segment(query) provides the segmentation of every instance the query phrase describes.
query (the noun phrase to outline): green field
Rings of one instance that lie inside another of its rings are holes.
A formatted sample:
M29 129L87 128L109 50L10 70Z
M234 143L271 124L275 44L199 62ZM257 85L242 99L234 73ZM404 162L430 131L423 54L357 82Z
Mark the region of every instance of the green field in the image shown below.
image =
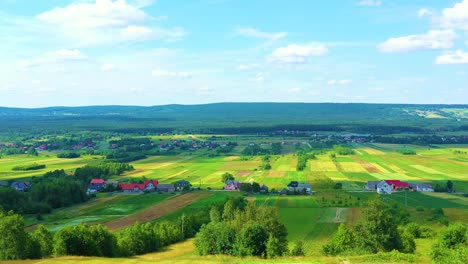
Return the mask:
M431 208L442 208L447 218L451 221L468 222L468 198L458 195L439 193L399 192L384 196L371 192L362 192L364 184L370 180L394 179L412 182L424 182L445 185L447 180L453 181L456 192L468 192L468 154L456 154L455 149L466 153L468 148L464 146L455 146L435 148L409 146L416 151L416 155L403 155L395 151L402 146L390 144L354 144L355 155L331 157L331 151L325 152L310 160L303 171L296 171L297 157L291 153L270 157L271 170L261 169L262 157L243 157L236 155L208 157L196 152L170 156L153 156L131 163L135 170L111 178L120 181L139 180L145 177L149 179L157 179L162 183L171 183L177 180L188 180L196 187L200 187L211 196L202 198L185 207L164 215L157 220L175 220L184 214L205 210L213 204L223 202L229 197L244 195L239 192L229 192L221 191L223 184L220 180L222 174L226 172L232 173L239 181L259 182L277 190L284 188L291 181L309 182L317 193L311 196L290 196L260 195L248 196L247 199L259 205L274 206L278 208L280 221L286 225L291 248L296 241L303 241L306 255L313 256L320 256L320 248L328 240L340 223L354 224L359 217L361 206L369 199L380 197L388 202L395 202L403 205L407 204L413 220L439 228L439 224L430 221ZM64 226L81 223L102 223L140 212L145 209L177 196L178 195L153 193L144 195L118 194L111 195L103 194L85 203L66 208L54 210L51 214L42 215L43 220L37 220L36 216L26 216L27 224L32 230L36 224L42 223L52 230L57 230ZM58 159L51 153L42 153L37 157L22 155L5 156L0 159L0 180L11 180L38 176L50 170L61 169L71 172L76 168L100 160L87 156L76 159ZM239 262L238 259L224 256L197 257L190 241L172 246L185 253L176 255L170 249L166 252L151 254L134 258L137 262L153 261L170 262L175 259L179 262L200 262L204 263L221 262ZM56 263L62 260L66 263L82 263L79 261L94 263L105 263L110 260L87 258L67 258L54 260L46 260L40 263ZM34 171L12 171L13 166L32 164L47 164L45 169ZM419 240L418 252L428 249L429 241ZM317 261L321 263L337 263L335 258L319 257ZM296 262L291 257L277 260L285 263ZM334 185L338 182L342 183L343 190L333 190ZM421 252L417 259L426 262L428 257ZM356 261L373 263L364 256ZM311 262L317 259L304 258L299 261ZM247 142L255 141L253 137L243 140ZM250 259L251 262L263 262L258 259ZM131 260L121 260L125 263ZM206 191L208 187L213 191Z

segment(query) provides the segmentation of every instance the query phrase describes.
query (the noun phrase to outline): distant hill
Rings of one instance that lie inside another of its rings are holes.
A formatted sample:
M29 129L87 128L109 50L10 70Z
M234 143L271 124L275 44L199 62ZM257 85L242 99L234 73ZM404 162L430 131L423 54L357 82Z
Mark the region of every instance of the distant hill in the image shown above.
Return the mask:
M446 128L454 130L465 130L468 125L468 105L428 105L329 103L215 103L199 105L169 105L145 107L141 106L96 106L74 107L54 107L30 109L0 107L0 123L9 124L9 128L2 126L1 131L16 129L33 129L48 123L51 127L62 127L97 130L148 129L165 131L170 130L190 130L197 131L211 129L222 133L222 128L265 128L272 129L284 126L315 130L333 130L337 125L351 127L386 126L400 126L433 129Z

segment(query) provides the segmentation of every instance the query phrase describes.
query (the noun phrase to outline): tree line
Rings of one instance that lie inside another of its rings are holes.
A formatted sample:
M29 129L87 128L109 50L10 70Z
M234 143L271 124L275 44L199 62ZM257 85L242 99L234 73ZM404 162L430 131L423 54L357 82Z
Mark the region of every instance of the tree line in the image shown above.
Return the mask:
M210 211L210 222L202 226L194 241L197 251L201 255L208 255L223 254L243 257L246 256L256 256L266 258L272 258L289 254L287 235L286 227L279 220L277 209L273 207L257 206L253 203L248 203L242 198L231 198L222 206L213 206Z
M25 229L24 219L11 211L7 213L0 209L0 253L0 260L33 259L71 255L78 256L121 257L128 257L158 251L171 244L179 242L194 236L203 224L209 222L209 217L206 211L185 216L172 222L164 221L153 223L137 223L115 233L110 232L107 227L100 225L89 226L85 224L66 226L53 234L41 224L34 232L28 233Z

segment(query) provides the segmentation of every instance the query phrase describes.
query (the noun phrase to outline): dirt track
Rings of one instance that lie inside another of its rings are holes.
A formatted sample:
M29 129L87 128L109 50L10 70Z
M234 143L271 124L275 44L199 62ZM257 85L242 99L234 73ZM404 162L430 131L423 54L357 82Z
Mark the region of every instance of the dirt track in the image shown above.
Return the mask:
M137 221L141 223L147 222L158 218L165 215L176 211L195 202L200 199L212 195L208 193L199 193L195 192L181 195L168 200L163 201L156 205L131 215L104 223L110 230L114 231L119 230L133 224Z

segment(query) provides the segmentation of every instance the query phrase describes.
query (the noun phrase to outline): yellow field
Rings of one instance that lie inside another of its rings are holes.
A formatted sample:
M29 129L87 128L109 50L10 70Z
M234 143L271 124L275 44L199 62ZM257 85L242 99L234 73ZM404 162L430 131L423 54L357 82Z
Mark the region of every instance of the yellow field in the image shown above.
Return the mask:
M359 164L354 162L340 162L341 167L344 172L366 172L366 169Z
M318 159L312 160L310 162L310 167L311 171L326 172L334 172L338 171L338 170L333 162L327 158L321 157L320 156L316 158Z
M385 152L372 148L359 148L359 150L363 150L364 151L368 154L373 155L385 155Z

